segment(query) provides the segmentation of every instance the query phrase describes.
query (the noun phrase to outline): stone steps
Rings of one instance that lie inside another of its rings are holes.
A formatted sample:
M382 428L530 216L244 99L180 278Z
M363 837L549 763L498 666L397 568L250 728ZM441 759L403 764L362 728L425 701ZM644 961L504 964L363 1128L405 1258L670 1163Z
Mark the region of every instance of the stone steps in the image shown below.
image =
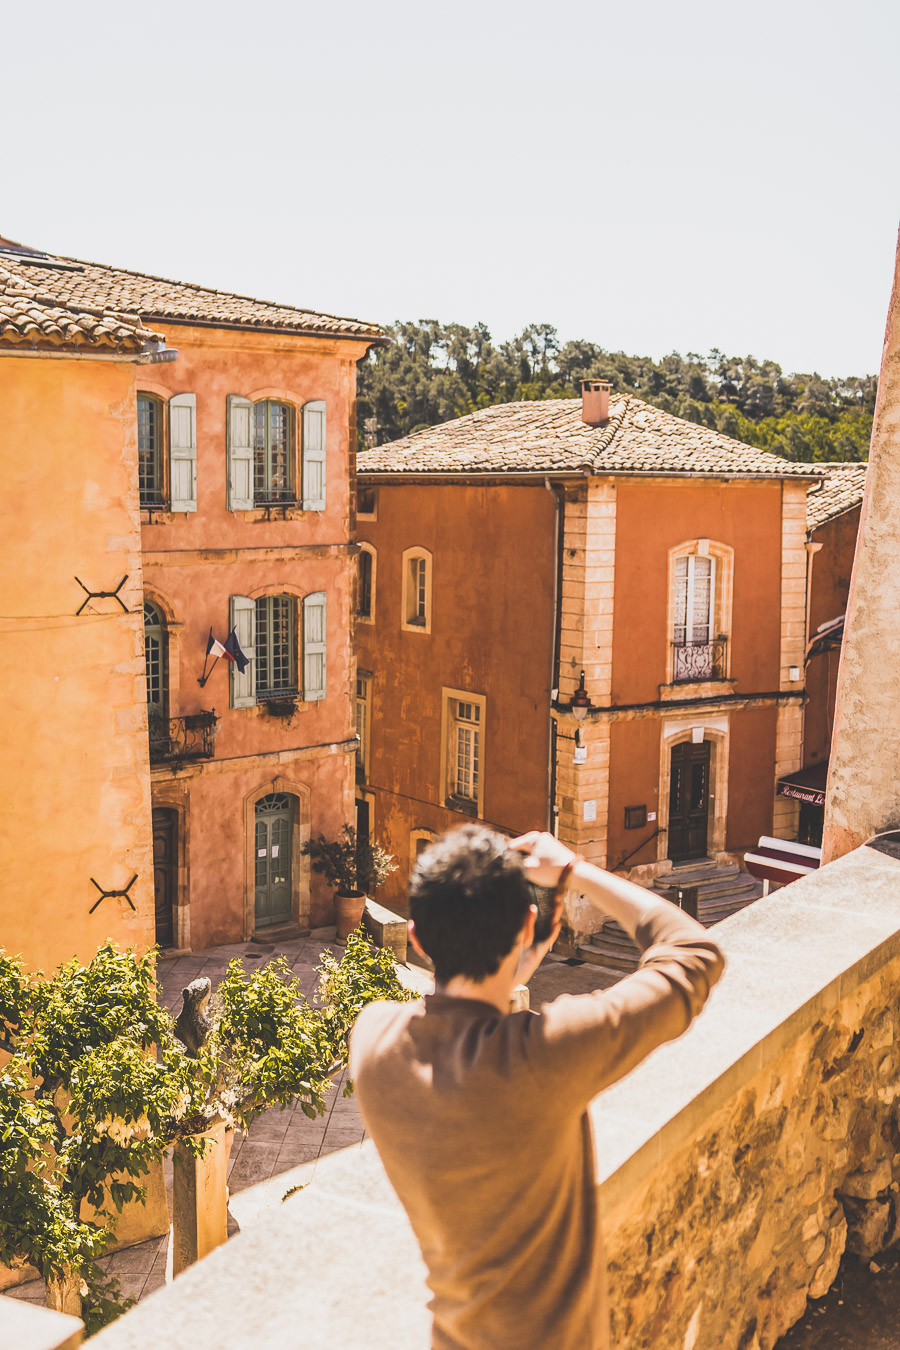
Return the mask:
M676 870L674 878L680 886L698 886L698 918L705 927L710 927L742 909L761 896L763 885L731 863L718 868L711 862L705 865ZM607 920L598 931L576 949L578 957L615 974L620 977L635 970L641 953L633 940L614 920ZM666 898L671 898L657 879L658 887L649 887Z

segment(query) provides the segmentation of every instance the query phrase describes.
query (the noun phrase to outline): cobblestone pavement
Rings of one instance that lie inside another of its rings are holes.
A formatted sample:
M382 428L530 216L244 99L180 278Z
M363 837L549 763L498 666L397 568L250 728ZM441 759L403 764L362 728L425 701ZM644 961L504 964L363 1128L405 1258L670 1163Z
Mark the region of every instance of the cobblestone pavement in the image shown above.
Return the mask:
M281 1202L287 1190L313 1183L318 1158L341 1149L359 1148L366 1134L354 1098L343 1097L344 1073L329 1096L325 1117L309 1120L298 1106L282 1110L274 1108L256 1119L247 1133L237 1132L229 1164L229 1236L254 1223L263 1211ZM315 930L310 936L275 944L249 942L216 947L203 952L163 957L158 968L163 1000L174 1016L180 1011L182 988L198 976L209 976L214 990L231 959L239 958L248 970L283 954L308 997L313 993L316 979L315 968L324 949L340 956L344 949L330 941L334 929ZM172 1279L168 1235L114 1253L100 1263L118 1276L123 1296L140 1299ZM564 992L578 993L604 986L603 972L588 964L571 964L550 956L529 983L533 1009ZM432 989L431 977L422 967L399 967L400 978L422 993ZM44 1282L35 1280L4 1291L7 1295L37 1303L44 1303ZM166 1161L167 1188L171 1191L171 1158Z

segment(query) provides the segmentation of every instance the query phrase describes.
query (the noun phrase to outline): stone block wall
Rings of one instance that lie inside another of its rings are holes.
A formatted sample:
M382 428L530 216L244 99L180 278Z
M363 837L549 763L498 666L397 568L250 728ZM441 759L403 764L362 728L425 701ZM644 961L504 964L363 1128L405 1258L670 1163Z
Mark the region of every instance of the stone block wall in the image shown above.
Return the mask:
M801 1033L707 1117L700 1111L698 1126L650 1172L604 1216L609 1272L612 1343L619 1350L699 1350L768 1350L805 1311L808 1298L822 1297L832 1284L845 1249L866 1260L900 1238L900 1076L900 953L877 971L804 1026L800 1009L793 1018Z

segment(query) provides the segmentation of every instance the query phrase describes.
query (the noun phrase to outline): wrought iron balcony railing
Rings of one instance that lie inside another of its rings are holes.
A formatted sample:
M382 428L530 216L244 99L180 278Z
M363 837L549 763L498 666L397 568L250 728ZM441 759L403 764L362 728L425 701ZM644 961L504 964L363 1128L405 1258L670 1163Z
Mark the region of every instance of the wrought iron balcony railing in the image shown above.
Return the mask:
M219 720L214 710L173 718L162 717L149 713L149 744L151 764L178 761L209 759L214 757L214 746Z
M720 679L725 678L727 638L719 637L712 641L704 643L673 644L673 682L678 683Z

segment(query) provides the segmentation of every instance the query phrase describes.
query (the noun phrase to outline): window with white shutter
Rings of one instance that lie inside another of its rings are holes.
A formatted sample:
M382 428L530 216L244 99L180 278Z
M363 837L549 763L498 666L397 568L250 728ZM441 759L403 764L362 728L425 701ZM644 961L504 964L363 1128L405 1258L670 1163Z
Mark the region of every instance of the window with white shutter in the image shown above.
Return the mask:
M317 399L308 403L302 409L301 449L302 453L302 505L305 510L324 511L326 503L326 403Z
M196 483L196 395L192 393L183 393L173 396L169 401L170 510L174 512L195 512L197 508Z
M140 503L141 507L158 508L165 506L161 449L163 431L163 403L153 395L138 393L137 400L138 469Z
M253 432L254 428L253 405L249 399L236 395L229 395L227 399L227 458L228 510L251 510L254 506L253 483L254 454L253 447Z
M256 602L248 597L236 595L230 597L230 631L233 629L248 663L242 673L235 662L230 665L230 703L233 708L253 706L256 702L255 682L256 676L255 646L256 642Z
M306 595L302 602L303 625L303 701L314 701L324 699L326 694L326 660L327 614L325 591Z
M256 601L256 627L255 640L256 678L255 682L257 698L263 698L266 694L296 690L296 598L284 595L260 596Z

